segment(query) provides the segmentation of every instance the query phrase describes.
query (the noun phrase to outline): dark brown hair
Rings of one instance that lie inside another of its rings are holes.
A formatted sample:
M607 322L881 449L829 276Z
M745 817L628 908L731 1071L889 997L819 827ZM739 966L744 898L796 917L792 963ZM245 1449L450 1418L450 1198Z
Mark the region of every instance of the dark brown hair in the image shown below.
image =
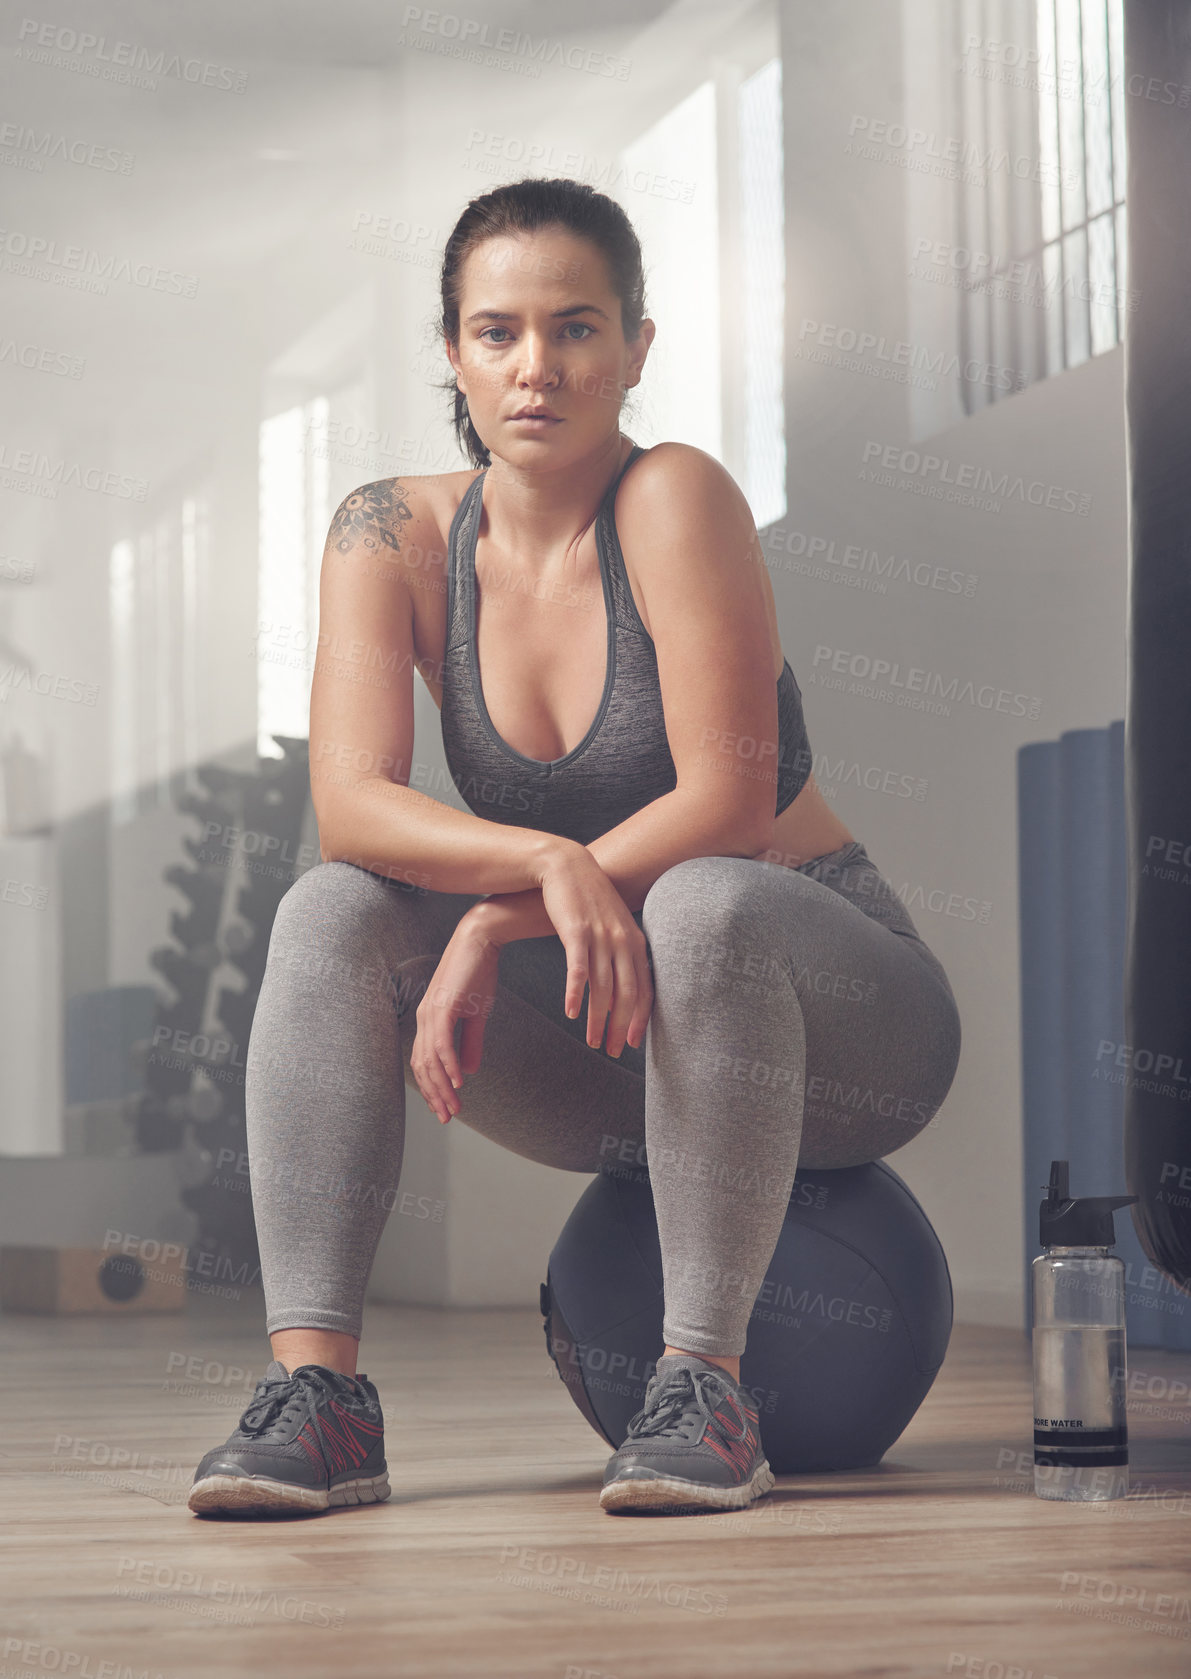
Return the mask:
M604 253L614 291L620 299L622 330L627 341L636 337L645 314L644 279L641 246L627 214L616 201L587 184L564 177L544 179L529 177L500 186L468 202L445 243L441 271L441 335L457 346L459 338L459 293L464 261L475 247L488 238L534 232L555 225L591 242ZM489 466L492 457L471 423L466 398L451 380L441 387L453 394L453 425L458 442L475 467Z

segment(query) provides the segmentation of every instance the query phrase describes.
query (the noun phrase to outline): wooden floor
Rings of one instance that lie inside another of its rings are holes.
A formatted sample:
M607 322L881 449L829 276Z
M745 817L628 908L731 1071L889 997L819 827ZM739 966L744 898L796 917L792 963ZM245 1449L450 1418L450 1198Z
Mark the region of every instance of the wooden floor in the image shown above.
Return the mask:
M194 1517L184 1505L197 1457L229 1434L267 1357L259 1295L234 1307L195 1300L186 1314L103 1319L2 1318L0 1672L98 1679L414 1675L484 1679L722 1679L729 1675L879 1676L883 1679L1159 1679L1191 1672L1191 1357L1131 1348L1130 1367L1155 1397L1130 1400L1131 1496L1096 1506L1042 1501L1032 1494L1032 1410L1027 1343L1019 1332L956 1326L944 1369L910 1427L875 1471L789 1478L751 1512L683 1517L609 1517L596 1502L607 1449L574 1409L549 1361L536 1311L453 1313L370 1306L363 1364L381 1390L393 1498L383 1505L301 1518L226 1522Z

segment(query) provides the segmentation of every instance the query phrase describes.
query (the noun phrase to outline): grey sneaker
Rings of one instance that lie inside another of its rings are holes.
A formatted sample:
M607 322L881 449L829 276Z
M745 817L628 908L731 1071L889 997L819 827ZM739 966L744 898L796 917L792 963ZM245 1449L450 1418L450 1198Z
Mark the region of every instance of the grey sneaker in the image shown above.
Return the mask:
M735 1380L724 1369L694 1355L672 1354L661 1357L646 1391L644 1407L630 1420L628 1436L606 1467L600 1502L604 1511L686 1511L736 1509L749 1505L772 1489L776 1481L761 1448L757 1411Z
M383 1416L375 1387L364 1374L353 1377L310 1363L291 1372L274 1359L227 1442L204 1455L197 1468L187 1505L197 1514L321 1511L334 1506L372 1504L390 1497L383 1439Z

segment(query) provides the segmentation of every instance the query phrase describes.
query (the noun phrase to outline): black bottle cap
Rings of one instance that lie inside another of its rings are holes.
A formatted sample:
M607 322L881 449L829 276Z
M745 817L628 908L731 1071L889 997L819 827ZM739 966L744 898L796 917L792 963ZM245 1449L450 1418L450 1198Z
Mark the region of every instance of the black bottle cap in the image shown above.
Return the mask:
M1043 1247L1059 1245L1076 1247L1091 1246L1112 1246L1115 1241L1113 1210L1138 1201L1137 1195L1072 1198L1068 1193L1069 1161L1052 1159L1047 1199L1040 1204L1040 1243Z

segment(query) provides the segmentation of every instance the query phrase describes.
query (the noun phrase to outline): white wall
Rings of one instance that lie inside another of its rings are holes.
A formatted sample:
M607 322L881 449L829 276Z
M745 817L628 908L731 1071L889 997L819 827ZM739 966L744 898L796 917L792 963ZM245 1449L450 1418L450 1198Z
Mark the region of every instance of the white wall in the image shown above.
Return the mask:
M1015 754L1021 745L1124 716L1126 517L1121 349L1016 393L963 420L944 391L929 400L884 372L899 341L928 354L955 348L953 291L907 275L915 240L948 237L950 199L934 177L909 170L895 145L870 158L848 150L857 119L915 125L945 141L955 96L953 61L930 24L934 0L905 0L911 28L902 42L899 10L872 0L837 9L792 0L783 8L787 129L789 512L768 553L787 652L804 692L810 738L825 791L833 788L829 766L878 770L925 783L922 799L839 784L833 805L909 903L917 926L952 978L964 1028L961 1064L945 1106L924 1134L889 1159L920 1197L949 1254L959 1319L1020 1325L1022 1193ZM888 700L820 685L830 663L820 648L900 665L903 688L910 666L1013 695L1006 712L953 702L949 715L929 715ZM965 465L1023 485L994 511L920 494L927 485L945 496ZM933 455L949 465L925 473L911 455L890 486L861 477L872 445ZM921 565L926 583L889 579L884 593L845 582L876 579L848 546ZM873 334L885 344L840 366L830 358L845 329ZM1089 498L1085 515L1030 504L1035 499ZM807 575L810 538L835 546L818 554L819 577Z

